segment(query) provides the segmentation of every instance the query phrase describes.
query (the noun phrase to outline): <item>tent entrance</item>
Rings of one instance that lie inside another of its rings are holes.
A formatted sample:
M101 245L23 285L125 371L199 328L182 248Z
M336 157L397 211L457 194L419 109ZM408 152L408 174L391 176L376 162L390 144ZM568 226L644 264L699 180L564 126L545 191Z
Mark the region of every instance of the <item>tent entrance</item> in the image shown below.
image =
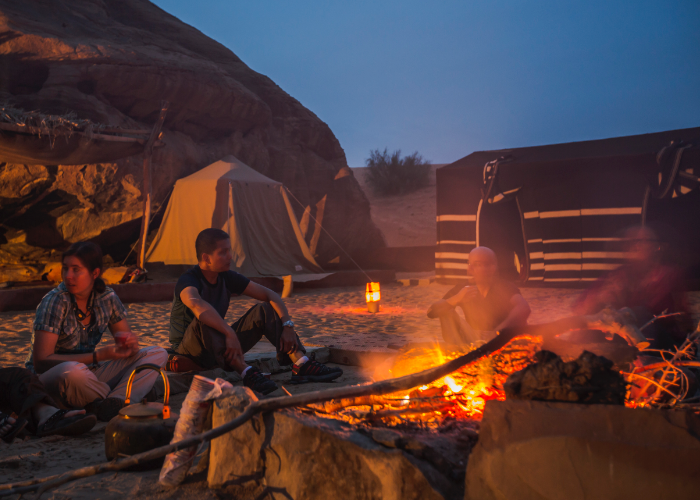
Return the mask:
M527 266L525 250L525 244L521 221L521 214L516 196L492 204L484 202L480 208L478 229L479 233L479 246L485 246L492 249L497 255L500 274L502 278L510 280L524 280L527 272Z

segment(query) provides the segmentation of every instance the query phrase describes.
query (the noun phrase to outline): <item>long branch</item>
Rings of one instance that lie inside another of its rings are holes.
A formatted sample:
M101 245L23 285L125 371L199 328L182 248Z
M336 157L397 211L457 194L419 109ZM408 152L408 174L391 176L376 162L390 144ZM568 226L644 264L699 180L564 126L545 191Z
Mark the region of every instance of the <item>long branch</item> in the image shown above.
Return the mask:
M509 329L502 332L493 339L475 350L435 367L413 374L364 385L348 386L290 396L271 398L253 402L236 418L220 426L198 435L145 452L102 464L86 467L40 480L33 484L20 483L0 485L0 497L37 491L37 499L44 492L73 480L105 472L121 470L141 463L159 458L176 451L194 446L206 441L210 441L241 426L258 413L337 399L386 394L409 389L427 384L443 377L500 349L517 336L523 333L523 329Z

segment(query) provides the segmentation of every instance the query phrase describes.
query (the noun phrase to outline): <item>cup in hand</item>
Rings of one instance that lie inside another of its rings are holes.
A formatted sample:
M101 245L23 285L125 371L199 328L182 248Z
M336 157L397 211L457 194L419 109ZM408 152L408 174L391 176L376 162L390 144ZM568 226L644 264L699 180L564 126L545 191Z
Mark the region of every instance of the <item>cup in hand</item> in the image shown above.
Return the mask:
M130 334L127 332L116 332L114 335L115 343L117 347L121 349L125 349L128 347L127 344Z

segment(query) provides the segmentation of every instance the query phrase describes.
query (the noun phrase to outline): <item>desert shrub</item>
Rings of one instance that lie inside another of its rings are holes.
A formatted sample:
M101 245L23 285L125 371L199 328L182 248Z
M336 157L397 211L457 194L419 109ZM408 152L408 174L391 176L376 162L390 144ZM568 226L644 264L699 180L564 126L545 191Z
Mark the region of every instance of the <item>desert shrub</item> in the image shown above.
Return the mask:
M370 152L370 157L365 161L368 168L367 179L373 190L379 194L393 195L411 192L428 185L430 178L431 164L417 152L401 158L401 151L397 150L389 154L386 148L382 153L378 149Z

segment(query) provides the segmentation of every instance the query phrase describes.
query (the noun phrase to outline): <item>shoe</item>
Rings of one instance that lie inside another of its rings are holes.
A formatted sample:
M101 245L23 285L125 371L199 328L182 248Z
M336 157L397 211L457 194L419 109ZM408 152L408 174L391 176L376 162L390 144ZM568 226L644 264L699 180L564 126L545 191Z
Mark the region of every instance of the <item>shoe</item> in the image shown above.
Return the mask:
M243 382L245 386L256 392L266 395L274 391L278 388L277 384L273 381L265 377L260 370L255 367L251 367L246 373Z
M93 414L101 421L108 422L113 418L118 415L120 410L125 406L124 400L112 397L109 397L104 399L98 399L85 406L86 413Z
M336 367L332 368L315 361L310 360L299 366L295 364L292 368L291 384L299 384L313 382L329 382L341 376L343 373L342 369Z
M185 356L177 354L169 354L169 358L166 364L165 370L169 372L180 373L194 371L199 372L205 370L189 358Z
M11 444L17 436L21 433L28 423L26 419L22 418L14 419L14 423L10 424L8 420L12 417L4 413L0 412L0 429L6 425L10 425L10 428L7 433L0 436L1 439L8 444Z
M86 414L69 417L64 417L68 410L59 410L53 415L43 424L39 427L36 433L37 437L44 437L53 435L70 436L74 436L82 434L91 430L97 422L97 416L90 414Z

